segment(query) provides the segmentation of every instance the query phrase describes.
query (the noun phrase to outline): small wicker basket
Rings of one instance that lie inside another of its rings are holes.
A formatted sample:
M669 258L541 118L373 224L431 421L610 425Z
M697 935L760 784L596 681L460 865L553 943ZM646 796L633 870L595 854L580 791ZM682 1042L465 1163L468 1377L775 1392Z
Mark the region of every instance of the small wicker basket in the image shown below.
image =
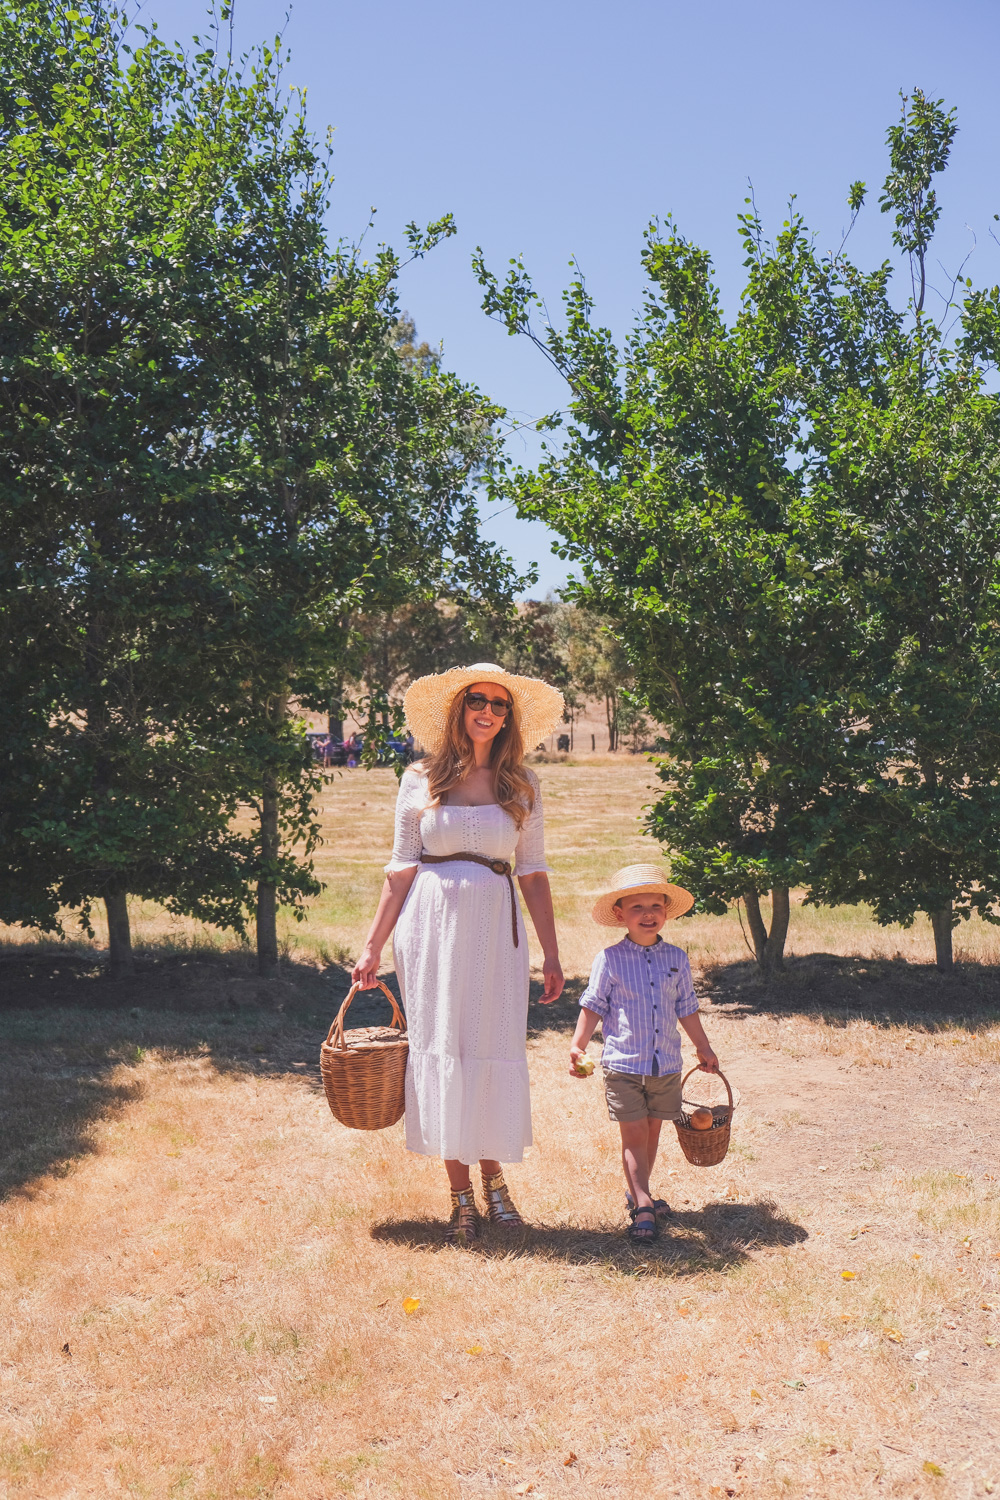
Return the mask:
M689 1115L683 1113L681 1119L674 1122L680 1146L689 1163L700 1166L711 1166L721 1163L729 1149L734 1102L732 1090L724 1074L719 1071L717 1075L726 1087L728 1098L728 1103L711 1106L691 1106L690 1107L711 1107L714 1122L711 1128L704 1130L694 1129L689 1122ZM691 1068L681 1081L682 1091L684 1085L697 1068Z
M353 985L342 1005L321 1048L321 1072L328 1102L333 1115L350 1129L379 1130L395 1124L405 1112L405 1076L408 1048L405 1019L394 996L381 981L376 981L392 1005L392 1024L387 1027L367 1027L344 1030L344 1018L361 985Z

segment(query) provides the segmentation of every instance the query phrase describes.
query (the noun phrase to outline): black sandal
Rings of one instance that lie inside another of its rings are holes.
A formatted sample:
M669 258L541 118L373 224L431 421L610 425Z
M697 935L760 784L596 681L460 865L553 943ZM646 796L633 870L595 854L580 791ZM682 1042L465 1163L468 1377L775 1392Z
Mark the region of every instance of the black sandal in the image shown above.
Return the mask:
M632 1243L641 1244L651 1244L659 1238L660 1230L657 1222L655 1209L651 1206L642 1206L631 1211L631 1217L632 1221L626 1231L627 1237ZM648 1216L649 1223L639 1221L642 1216Z
M653 1201L653 1207L658 1219L663 1216L669 1215L671 1211L669 1203L664 1199L656 1197ZM630 1193L626 1193L626 1209L630 1219L634 1219L635 1211L635 1205Z
M468 1188L461 1190L451 1190L451 1215L446 1235L447 1243L466 1248L473 1248L479 1240L480 1219L475 1200L474 1191L471 1184Z

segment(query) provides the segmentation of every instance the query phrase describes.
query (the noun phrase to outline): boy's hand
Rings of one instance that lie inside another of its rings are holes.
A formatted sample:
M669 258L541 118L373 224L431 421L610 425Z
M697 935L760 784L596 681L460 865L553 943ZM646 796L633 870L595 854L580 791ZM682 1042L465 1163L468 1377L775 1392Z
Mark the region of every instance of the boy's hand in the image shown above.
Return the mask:
M572 1076L579 1078L592 1076L594 1068L593 1061L587 1058L586 1050L573 1046L571 1050L571 1065L569 1070ZM581 1062L589 1062L589 1067L580 1067Z
M719 1072L719 1062L717 1057L713 1050L709 1047L703 1048L700 1047L696 1049L698 1060L698 1065L701 1070L711 1073L715 1073Z

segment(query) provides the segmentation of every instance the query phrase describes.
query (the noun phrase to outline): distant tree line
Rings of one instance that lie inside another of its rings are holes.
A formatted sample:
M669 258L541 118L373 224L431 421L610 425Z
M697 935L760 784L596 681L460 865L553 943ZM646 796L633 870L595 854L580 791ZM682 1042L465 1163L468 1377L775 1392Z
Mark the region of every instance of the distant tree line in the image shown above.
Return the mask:
M514 673L540 676L562 689L566 704L565 726L571 731L584 707L594 702L603 709L607 726L607 748L614 752L625 742L635 751L650 739L652 728L648 715L632 698L633 676L625 653L603 616L582 607L553 598L522 601L513 612L491 614L479 604L464 605L447 598L413 600L397 608L359 615L353 623L353 653L343 664L343 676L331 701L330 733L339 734L343 726L339 707L346 703L378 704L387 724L400 707L405 688L417 677L485 656Z
M500 280L476 257L487 312L533 342L566 377L570 422L535 470L498 476L496 490L554 529L582 575L570 596L609 620L634 674L637 697L667 732L660 798L649 814L649 829L673 852L673 870L710 912L743 900L759 964L772 970L782 961L793 886L817 903L868 902L881 924L930 915L939 968L952 967L952 929L972 912L996 923L1000 883L1000 407L994 374L1000 355L1000 288L978 289L959 274L931 301L931 244L940 211L934 182L946 165L956 129L954 113L915 90L888 134L889 170L880 199L909 272L906 307L893 303L890 261L865 273L840 250L823 257L795 211L770 243L751 199L741 220L747 281L737 316L725 320L708 255L668 223L648 229L642 258L648 284L641 313L622 347L597 323L582 277L570 284L563 328L531 323L542 306L520 261ZM849 196L852 227L867 194L856 182ZM769 891L773 915L766 926L759 899Z

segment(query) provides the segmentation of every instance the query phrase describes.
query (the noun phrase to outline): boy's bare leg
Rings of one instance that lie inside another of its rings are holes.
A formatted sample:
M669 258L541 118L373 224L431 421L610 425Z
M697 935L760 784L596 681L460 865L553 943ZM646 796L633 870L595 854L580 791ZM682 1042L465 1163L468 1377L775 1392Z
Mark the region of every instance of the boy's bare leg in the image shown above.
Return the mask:
M649 1117L647 1121L648 1130L647 1157L649 1176L652 1176L656 1158L662 1121Z
M635 1122L619 1122L622 1141L622 1157L623 1169L634 1204L638 1207L652 1207L652 1201L649 1189L649 1160L650 1124L654 1123L647 1119Z

